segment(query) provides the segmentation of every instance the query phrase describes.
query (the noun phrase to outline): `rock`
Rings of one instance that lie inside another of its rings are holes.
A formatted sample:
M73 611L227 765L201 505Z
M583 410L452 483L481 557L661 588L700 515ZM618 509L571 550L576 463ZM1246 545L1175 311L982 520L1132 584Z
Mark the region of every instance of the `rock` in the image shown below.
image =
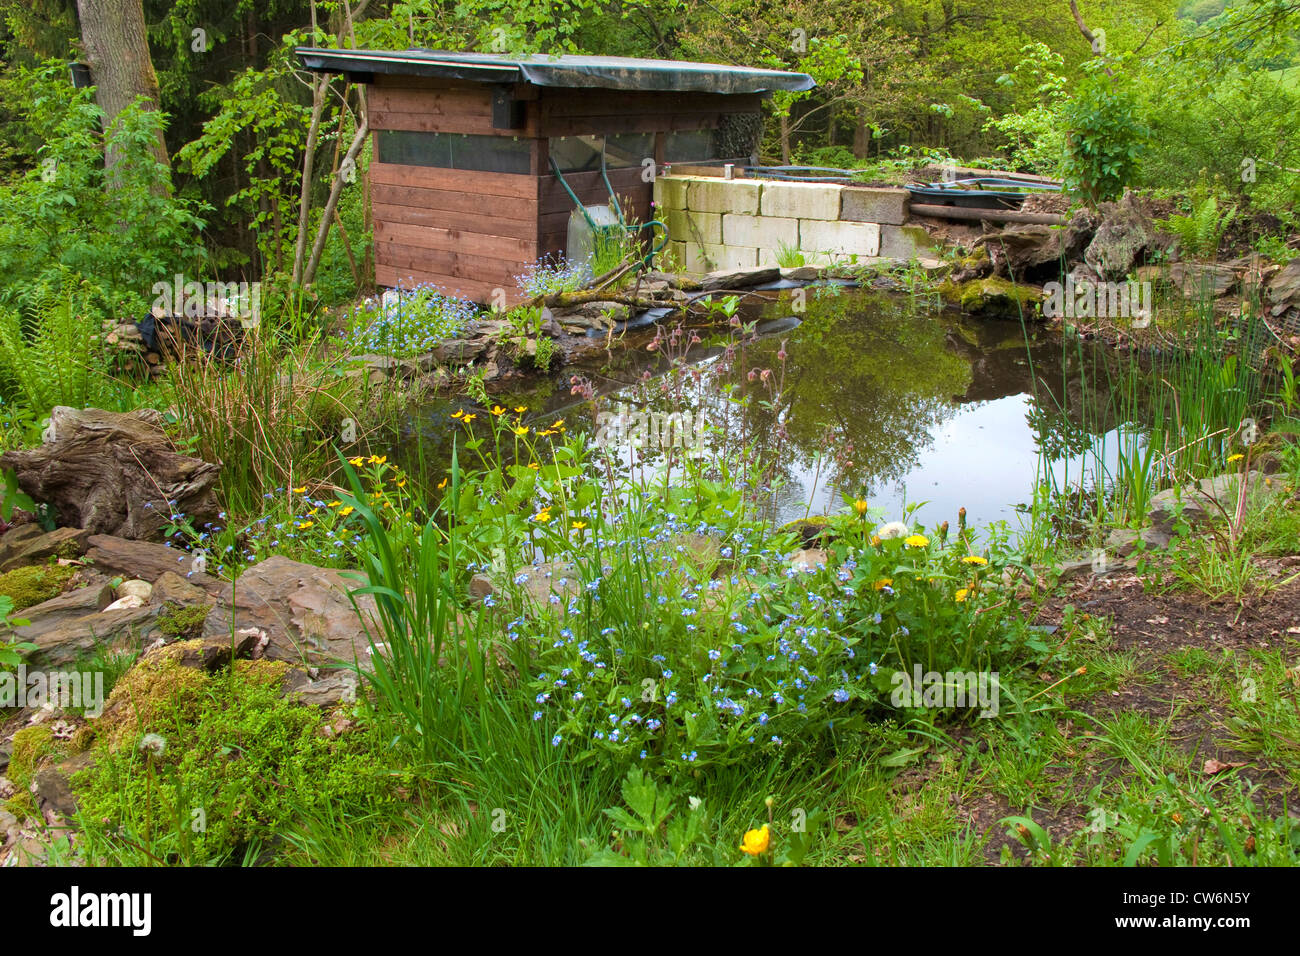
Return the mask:
M298 668L291 668L286 672L282 685L282 696L292 698L305 705L328 708L344 703L355 703L359 684L357 675L351 671L343 670L333 671L314 680L304 671Z
M1231 266L1215 263L1185 263L1179 262L1171 264L1168 271L1168 281L1186 297L1194 301L1206 297L1220 297L1229 293L1237 285L1237 274Z
M142 602L148 602L152 594L153 586L147 581L139 579L131 579L123 582L116 590L118 598L133 596L139 597Z
M467 364L477 361L485 352L490 344L487 336L480 336L472 339L456 339L448 340L438 345L432 352L432 356L441 364Z
M44 533L37 524L27 524L11 529L0 541L0 573L22 566L46 562L50 557L74 558L84 554L90 531L77 528L60 528Z
M810 282L819 279L824 271L822 267L810 265L782 268L778 272L782 278L802 282Z
M172 571L166 571L157 578L151 589L150 602L156 604L173 603L183 605L194 605L202 603L209 603L214 600L211 594Z
M791 567L798 571L809 572L824 568L828 565L829 557L827 551L820 549L802 549L790 555L789 562Z
M780 279L780 269L776 267L762 267L753 269L727 270L712 272L702 277L700 284L701 290L712 291L746 288Z
M594 301L558 311L558 317L562 323L574 325L590 329L606 330L618 323L627 320L631 313L630 307L622 303L610 301Z
M86 556L97 569L147 580L156 580L166 572L174 573L213 596L228 599L231 584L204 572L194 570L194 555L182 550L151 542L137 541L106 535L95 535L89 538Z
M34 643L37 648L28 653L26 660L28 667L56 667L69 664L98 647L115 643L122 639L139 648L157 636L155 625L157 607L130 607L122 609L103 611L78 617L60 616L51 621L42 616L30 616L31 624L13 629L17 639ZM31 615L37 608L32 608L23 613Z
M29 639L54 628L64 622L96 614L107 608L115 599L114 590L106 577L99 576L94 578L85 586L73 588L46 601L28 608L16 615L31 621L15 630L27 635Z
M126 609L143 607L147 601L138 594L129 594L114 601L100 613L111 612Z
M1175 513L1181 503L1183 520L1192 525L1200 524L1215 517L1233 513L1236 509L1240 477L1239 473L1228 473L1195 482L1179 488L1167 489L1152 495L1148 517L1156 529L1165 534L1172 533ZM1256 470L1249 472L1247 497L1249 502L1257 504L1263 497L1280 493L1283 489L1281 484Z
M92 534L106 533L133 539L159 537L174 511L185 515L197 525L215 518L218 508L214 489L220 466L177 453L166 435L161 414L151 409L121 414L94 409L80 410L57 405L50 414L54 440L34 449L9 451L0 456L0 467L13 469L22 491L53 508L61 524L85 529Z
M1171 541L1171 535L1157 528L1147 527L1140 531L1124 528L1112 529L1103 546L1106 553L1120 558L1126 558L1138 550L1139 543L1145 551L1162 550L1167 548Z
M1122 198L1116 203L1101 203L1098 210L1102 220L1084 254L1084 261L1105 281L1119 281L1125 278L1137 263L1140 256L1153 242L1155 235L1153 220L1131 191L1126 190Z
M556 561L540 563L523 567L516 573L515 580L525 596L538 604L548 606L567 606L568 601L581 592L581 586L576 566L571 563ZM502 590L490 575L478 574L471 579L469 590L470 596L477 600L483 600L489 595L496 595Z
M250 658L259 640L259 632L249 628L246 632L237 631L233 634L226 634L182 641L170 646L173 661L180 665L212 673L229 665L233 659ZM149 654L156 654L159 650L151 650Z
M1064 231L1056 227L1046 225L1027 224L1012 226L984 237L983 248L987 250L993 265L993 275L1019 282L1044 281L1059 275Z
M946 302L959 306L963 313L981 317L1018 319L1026 317L1038 318L1038 305L1042 297L1042 291L1040 287L1018 284L995 277L976 279L961 283L943 282L937 288L937 292Z
M36 795L38 808L44 813L51 811L66 819L75 816L77 809L77 805L71 782L73 775L91 766L95 762L92 752L83 752L56 765L43 768L37 771L32 778L31 790Z
M367 660L370 645L364 625L346 594L365 585L339 570L320 568L275 555L245 570L233 585L233 613L228 599L216 605L204 625L204 636L229 635L232 629L258 628L268 635L264 657L293 664L326 665ZM373 632L379 637L376 606L371 595L357 596Z

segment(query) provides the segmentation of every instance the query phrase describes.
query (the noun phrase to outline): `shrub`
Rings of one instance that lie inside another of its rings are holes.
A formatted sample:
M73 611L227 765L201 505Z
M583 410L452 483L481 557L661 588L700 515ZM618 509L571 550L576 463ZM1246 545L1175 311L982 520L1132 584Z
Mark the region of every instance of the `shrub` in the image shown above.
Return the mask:
M354 353L375 353L395 357L408 357L426 353L442 342L457 335L472 320L475 310L471 303L445 294L431 284L421 283L409 289L401 288L387 292L378 300L369 299L350 315L350 326L345 339L347 348Z

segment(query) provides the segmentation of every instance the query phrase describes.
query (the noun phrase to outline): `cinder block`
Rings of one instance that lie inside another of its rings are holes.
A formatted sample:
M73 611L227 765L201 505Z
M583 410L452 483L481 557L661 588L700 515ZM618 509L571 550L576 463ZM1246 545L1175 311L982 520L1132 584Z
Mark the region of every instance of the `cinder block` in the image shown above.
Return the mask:
M886 225L881 227L881 256L908 260L930 256L936 245L935 241L923 227Z
M691 273L708 273L720 268L724 257L725 247L720 244L704 244L688 241L681 244L684 248L681 260L681 265L684 271Z
M726 270L755 268L758 264L759 250L754 247L726 244L723 248L722 261L718 263L718 268Z
M723 215L719 213L709 213L677 209L667 209L662 213L665 217L670 237L675 241L719 244L723 242Z
M839 218L846 221L871 222L881 224L902 225L907 219L910 194L904 189L849 186L842 190Z
M693 211L758 215L759 209L761 183L755 181L737 180L726 180L708 177L701 177L688 180L687 207Z
M853 222L833 222L800 219L799 224L799 248L807 254L828 254L833 257L857 256L861 258L872 258L880 255L881 227L875 223Z
M843 190L842 186L827 184L770 181L763 184L760 208L761 215L766 216L805 219L836 220L840 218L841 201L840 194Z
M684 178L674 177L664 177L660 176L655 179L653 186L653 199L657 207L661 209L687 209L688 186L690 182Z
M799 244L799 223L798 219L748 215L726 214L721 217L722 225L722 240L729 245L734 245L777 249L781 243L794 248Z
M671 269L684 269L687 256L686 251L686 243L681 241L674 241L670 240L661 252L655 267L666 270L669 266L664 257L671 259Z

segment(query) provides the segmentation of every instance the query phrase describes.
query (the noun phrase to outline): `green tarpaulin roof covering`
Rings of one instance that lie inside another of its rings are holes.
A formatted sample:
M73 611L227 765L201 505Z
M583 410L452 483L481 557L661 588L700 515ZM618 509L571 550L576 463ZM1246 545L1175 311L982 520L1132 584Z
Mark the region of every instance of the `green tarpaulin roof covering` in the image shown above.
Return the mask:
M353 74L390 74L462 80L496 84L525 82L546 87L751 94L772 91L805 91L816 85L811 76L801 73L692 62L602 56L542 55L513 56L418 49L394 51L300 48L295 51L306 68L318 72L339 72Z

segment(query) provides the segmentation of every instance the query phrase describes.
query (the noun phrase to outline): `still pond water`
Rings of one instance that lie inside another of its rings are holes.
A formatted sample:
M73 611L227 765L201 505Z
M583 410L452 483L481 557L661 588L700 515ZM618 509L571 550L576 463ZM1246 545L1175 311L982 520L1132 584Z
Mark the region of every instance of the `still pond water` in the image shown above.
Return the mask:
M775 489L766 507L778 523L843 508L844 496L864 498L889 520L902 519L906 505L921 503L914 518L930 528L947 519L954 524L963 506L973 527L1005 520L1014 530L1023 524L1018 507L1027 504L1046 468L1061 485L1085 473L1080 451L1092 438L1078 425L1083 393L1098 394L1111 358L1103 348L1063 339L1032 324L965 318L951 312L914 308L907 299L843 291L810 299L802 316L791 315L789 299L768 303L743 314L757 322L758 338L728 351L726 337L699 329L703 341L688 349L679 385L667 374L666 347L647 350L651 329L629 330L621 347L595 361L570 367L533 389L492 396L504 405L528 404L525 420L543 428L560 415L572 430L588 430L630 466L652 475L657 459L644 453L660 443L643 433L646 426L672 424L693 448L701 421L707 459L768 463ZM426 406L410 427L422 437L425 461L446 459L454 405ZM596 393L591 401L573 395L570 382L578 374Z

